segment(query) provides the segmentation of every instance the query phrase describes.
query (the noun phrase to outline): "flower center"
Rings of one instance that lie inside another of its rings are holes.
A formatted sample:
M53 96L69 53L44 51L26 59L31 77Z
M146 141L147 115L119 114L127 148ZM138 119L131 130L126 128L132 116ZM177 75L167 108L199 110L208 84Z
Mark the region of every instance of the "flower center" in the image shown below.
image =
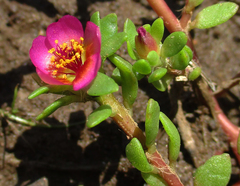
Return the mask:
M81 37L79 42L74 39L71 39L70 42L65 42L60 45L58 44L58 40L55 40L56 46L56 48L51 48L48 52L52 54L48 68L49 72L50 71L53 78L57 79L63 83L67 84L71 84L71 82L75 79L76 75L76 73L80 67L84 64L85 60L85 52L83 43L84 39Z

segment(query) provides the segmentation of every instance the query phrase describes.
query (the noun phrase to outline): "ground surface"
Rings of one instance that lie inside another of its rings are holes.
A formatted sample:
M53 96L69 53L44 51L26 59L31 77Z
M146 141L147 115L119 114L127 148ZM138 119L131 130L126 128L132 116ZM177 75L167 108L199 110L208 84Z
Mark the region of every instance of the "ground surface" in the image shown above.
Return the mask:
M108 185L128 186L133 185L139 186L144 184L139 172L131 166L125 156L125 147L128 141L125 136L110 119L91 130L82 123L97 105L89 102L84 104L73 104L58 110L45 121L55 126L66 124L75 125L68 128L64 127L60 128L27 127L15 122L2 120L0 142L0 185L5 186L22 185L75 186L83 184L87 186ZM17 115L24 118L33 120L42 110L56 99L56 95L44 95L32 100L27 99L28 95L39 86L31 79L35 69L31 63L28 53L33 39L40 34L44 35L47 26L66 14L74 15L85 24L95 11L100 11L101 18L110 13L118 14L119 30L123 29L124 22L128 17L138 26L147 23L151 23L157 17L145 0L134 1L120 0L113 1L95 0L18 0L14 1L6 0L0 0L0 106L6 110L11 106L15 86L19 84L19 90L16 102L16 107L19 111ZM189 186L193 184L192 176L196 167L200 165L213 155L222 152L231 153L233 168L231 183L237 182L240 171L235 158L228 145L226 136L212 118L210 112L199 97L193 91L192 84L186 83L180 97L183 105L184 115L191 124L194 139L198 147L195 159L190 155L186 149L182 146L177 166L177 172L184 184ZM240 46L240 18L239 13L222 26L206 30L197 30L193 32L194 40L203 70L210 79L220 85L223 81L227 81L239 72ZM179 90L175 85L170 94L158 92L143 79L140 84L138 99L134 106L134 119L142 126L145 119L145 111L148 98L151 97L160 102L161 110L177 122L174 118L176 113L176 105L174 97ZM238 86L232 90L235 97L225 97L220 100L226 114L234 124L239 125L239 102L240 92ZM167 136L161 128L157 142L159 151L167 158ZM167 1L173 10L180 10L183 2L171 0ZM219 0L208 0L197 10L214 3ZM119 52L124 58L127 51L123 48ZM106 68L110 69L114 68L106 62Z

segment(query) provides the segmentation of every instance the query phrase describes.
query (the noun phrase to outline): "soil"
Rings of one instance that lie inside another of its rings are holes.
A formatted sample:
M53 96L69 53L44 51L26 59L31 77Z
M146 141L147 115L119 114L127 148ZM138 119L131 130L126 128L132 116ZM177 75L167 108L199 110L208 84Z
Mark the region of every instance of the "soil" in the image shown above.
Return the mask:
M84 122L87 116L97 107L96 103L89 102L72 104L59 109L44 121L53 127L35 127L25 126L17 122L13 122L7 118L2 118L0 133L0 186L24 186L28 185L35 186L72 186L83 185L88 186L107 185L126 186L130 185L139 186L145 183L141 177L140 173L130 164L125 155L125 147L128 142L123 132L109 119L92 129L86 128ZM39 87L32 77L36 71L29 58L29 52L33 39L40 35L44 35L48 25L56 21L64 15L69 14L76 16L84 25L95 11L100 11L101 18L110 13L116 13L118 17L119 30L123 30L123 24L128 17L138 26L148 23L152 23L157 17L156 13L149 7L146 0L118 0L112 1L98 0L15 0L0 0L0 105L4 110L9 111L13 101L14 89L18 85L18 92L15 107L18 111L16 115L23 118L32 120L59 96L49 94L40 96L32 100L27 99L30 93ZM176 95L181 100L184 116L190 124L194 139L198 148L196 156L192 157L182 143L176 171L185 186L193 186L193 174L197 167L202 164L213 155L225 152L230 153L232 164L232 175L229 185L238 181L240 170L236 160L227 141L227 137L212 116L207 106L194 90L196 86L192 83L175 82L170 92L160 93L144 79L139 84L140 88L137 101L134 105L134 119L143 128L145 117L145 111L147 102L150 97L158 101L162 110L177 124L176 113L177 106ZM222 25L211 29L193 31L194 42L203 71L210 80L220 86L229 80L239 72L240 46L240 11L232 19ZM239 105L240 87L236 86L226 95L219 100L224 112L234 124L239 125L240 121ZM161 127L156 143L159 151L167 160L167 151L168 137ZM170 0L166 1L179 17L179 11L184 4L184 0ZM209 0L204 2L196 11L217 2L219 0ZM122 47L118 54L128 59L126 47ZM110 71L114 68L110 63L106 62L105 68ZM234 1L240 5L239 0Z

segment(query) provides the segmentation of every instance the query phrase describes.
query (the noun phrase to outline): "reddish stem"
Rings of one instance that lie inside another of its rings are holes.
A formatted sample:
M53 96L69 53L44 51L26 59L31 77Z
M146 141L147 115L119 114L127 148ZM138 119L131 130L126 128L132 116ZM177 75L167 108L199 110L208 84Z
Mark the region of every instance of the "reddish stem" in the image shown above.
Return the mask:
M152 154L147 154L147 157L150 163L159 169L159 175L167 182L169 186L183 186L183 185L178 176L176 176L176 172L175 174L170 167L165 163L162 157L159 153L160 152L156 151Z
M165 25L169 31L170 32L183 31L183 30L179 21L173 13L169 7L164 0L147 0L149 4L158 15L160 17L163 19Z
M239 132L240 129L229 120L223 112L219 106L219 105L215 97L213 95L213 99L215 103L215 108L216 116L218 120L219 123L224 131L228 137L229 138L229 142L234 153L237 159L239 164L240 164L240 155L238 153L237 148L237 144Z

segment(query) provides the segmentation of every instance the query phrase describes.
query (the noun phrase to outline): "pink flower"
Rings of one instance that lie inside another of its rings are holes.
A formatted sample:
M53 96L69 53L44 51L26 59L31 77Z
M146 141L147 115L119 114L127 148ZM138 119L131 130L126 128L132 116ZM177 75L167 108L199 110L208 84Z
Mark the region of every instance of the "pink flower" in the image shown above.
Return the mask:
M155 52L159 53L159 49L160 50L158 45L154 38L153 38L149 32L148 33L144 27L141 27L137 30L138 34L135 38L135 40L136 50L140 58L147 59L147 56L150 51L157 51Z
M80 21L76 18L70 15L66 15L60 19L55 23L49 25L46 32L46 36L39 36L34 40L31 48L29 53L32 61L40 78L46 83L53 85L73 85L73 89L76 91L85 87L89 85L96 76L99 69L101 65L101 58L100 54L101 44L101 37L100 30L98 26L91 22L87 22L86 28L84 33L82 25Z

